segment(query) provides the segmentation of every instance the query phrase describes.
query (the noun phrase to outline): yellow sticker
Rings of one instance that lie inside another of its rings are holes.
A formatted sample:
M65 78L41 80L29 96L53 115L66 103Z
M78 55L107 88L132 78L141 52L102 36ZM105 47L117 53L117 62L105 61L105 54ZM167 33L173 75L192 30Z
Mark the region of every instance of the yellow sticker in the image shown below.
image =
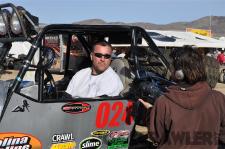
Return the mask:
M64 142L66 143L62 143L52 144L51 149L75 149L76 145L76 142Z

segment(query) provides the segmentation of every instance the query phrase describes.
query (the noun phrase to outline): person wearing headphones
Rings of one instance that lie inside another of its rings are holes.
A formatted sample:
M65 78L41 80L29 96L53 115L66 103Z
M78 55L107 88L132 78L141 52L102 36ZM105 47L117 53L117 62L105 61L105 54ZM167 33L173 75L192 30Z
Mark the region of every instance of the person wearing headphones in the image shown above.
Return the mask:
M86 68L79 71L74 75L68 86L66 90L66 92L74 97L97 97L106 95L109 96L118 96L121 91L123 90L123 86L122 82L119 77L116 73L110 66L111 61L112 49L111 45L107 42L106 41L102 41L94 44L93 49L90 55L92 62L92 67Z
M225 143L225 95L217 91L211 89L206 80L206 74L202 56L195 50L186 46L181 49L174 51L171 55L173 62L174 69L172 78L178 83L169 87L168 86L168 91L158 98L154 104L152 105L142 99L138 100L148 109L149 115L149 139L158 144L158 148L163 149L203 149L217 149L219 142Z

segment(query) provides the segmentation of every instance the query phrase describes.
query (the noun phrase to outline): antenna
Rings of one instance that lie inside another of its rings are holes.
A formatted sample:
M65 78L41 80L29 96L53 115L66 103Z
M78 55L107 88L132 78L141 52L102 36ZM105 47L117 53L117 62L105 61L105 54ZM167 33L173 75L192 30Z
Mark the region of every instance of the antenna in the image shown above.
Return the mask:
M209 25L210 37L212 37L212 15L210 13L209 20Z
M210 22L209 26L210 24L209 28L211 31L212 27L212 16L210 14L209 18L210 16L209 20L210 21L209 24Z

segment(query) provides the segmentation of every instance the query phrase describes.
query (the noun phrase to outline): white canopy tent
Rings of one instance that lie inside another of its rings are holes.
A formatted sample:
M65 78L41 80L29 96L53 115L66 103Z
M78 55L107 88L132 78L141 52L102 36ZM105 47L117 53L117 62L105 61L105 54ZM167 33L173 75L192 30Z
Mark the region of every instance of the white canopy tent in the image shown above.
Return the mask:
M204 36L190 32L176 31L171 31L153 30L146 30L158 47L181 47L185 45L192 45L201 48L219 48L224 49L225 47L225 41L218 40L210 37Z
M12 46L9 52L11 54L13 54L13 57L18 58L19 55L22 54L27 55L31 46L32 45L28 42L27 41L23 42L12 42Z

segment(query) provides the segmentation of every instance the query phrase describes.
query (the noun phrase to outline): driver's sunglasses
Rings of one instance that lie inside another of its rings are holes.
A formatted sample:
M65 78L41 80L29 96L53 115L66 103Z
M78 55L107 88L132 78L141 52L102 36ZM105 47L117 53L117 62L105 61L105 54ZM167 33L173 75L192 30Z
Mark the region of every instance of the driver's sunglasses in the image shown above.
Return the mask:
M107 59L110 59L111 57L111 55L109 54L95 53L94 54L95 56L99 58L105 57L103 58Z

